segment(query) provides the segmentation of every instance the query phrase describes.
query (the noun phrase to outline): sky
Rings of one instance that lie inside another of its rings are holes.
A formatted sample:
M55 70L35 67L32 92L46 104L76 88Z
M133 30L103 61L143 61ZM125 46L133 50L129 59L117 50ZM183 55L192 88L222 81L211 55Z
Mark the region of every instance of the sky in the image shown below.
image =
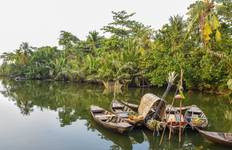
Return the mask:
M0 54L3 52L8 52L17 49L22 42L29 42L29 44L36 47L49 45L52 46L57 46L59 36L61 29L72 33L81 39L84 39L87 35L89 31L97 30L98 31L105 25L113 21L111 11L118 11L125 10L129 13L136 12L134 19L139 21L146 25L150 25L155 29L161 28L163 24L168 23L169 17L178 14L183 16L186 15L187 7L196 0L0 0Z

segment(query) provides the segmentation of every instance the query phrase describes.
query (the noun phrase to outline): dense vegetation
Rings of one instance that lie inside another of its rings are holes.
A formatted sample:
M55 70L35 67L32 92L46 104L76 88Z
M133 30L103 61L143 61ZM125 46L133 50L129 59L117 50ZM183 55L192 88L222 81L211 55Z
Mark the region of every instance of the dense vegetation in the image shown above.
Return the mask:
M46 46L37 48L29 46L28 43L22 43L16 51L2 54L3 62L1 66L1 74L13 77L19 77L29 79L45 79L75 81L98 82L119 81L121 84L142 87L143 86L163 86L166 82L166 77L169 71L175 71L179 72L182 67L184 71L185 84L188 89L196 89L208 91L224 91L228 89L232 89L232 2L229 0L220 0L214 1L207 0L203 1L197 1L188 7L188 18L184 19L180 16L174 16L169 19L169 23L164 25L161 29L155 30L133 19L134 13L130 14L124 11L117 12L113 12L113 22L100 29L109 36L100 35L98 31L91 31L85 40L82 40L70 33L62 30L58 41L61 48Z

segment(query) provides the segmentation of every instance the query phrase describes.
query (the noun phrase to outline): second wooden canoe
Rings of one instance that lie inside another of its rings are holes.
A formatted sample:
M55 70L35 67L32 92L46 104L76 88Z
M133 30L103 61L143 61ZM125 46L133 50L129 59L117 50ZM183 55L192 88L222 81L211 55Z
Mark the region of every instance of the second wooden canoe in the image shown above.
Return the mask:
M206 128L208 125L208 120L206 116L200 108L195 105L193 105L188 109L186 111L184 117L185 119L192 128L196 128L194 127L201 128Z

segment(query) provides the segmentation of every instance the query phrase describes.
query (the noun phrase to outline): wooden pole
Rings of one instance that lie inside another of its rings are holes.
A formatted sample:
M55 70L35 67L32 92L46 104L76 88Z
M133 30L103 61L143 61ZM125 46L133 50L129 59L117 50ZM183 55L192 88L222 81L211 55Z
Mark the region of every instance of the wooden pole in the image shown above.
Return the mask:
M181 135L182 133L181 128L181 124L182 112L182 108L181 110L182 104L182 100L180 100L180 116L179 129L179 144L181 141Z
M161 137L159 145L163 144L162 143L165 132L167 125L165 122L165 126ZM175 95L176 95L178 91L178 87L175 92L174 97L173 97L170 109L172 109L173 106L175 102ZM171 138L171 129L169 126L169 141ZM169 112L166 116L166 118L168 118L170 114L170 110Z
M163 94L161 99L163 100L167 95L177 76L178 75L174 73L176 72L171 72L173 73L169 73L168 81L168 85L164 93ZM159 145L163 144L162 143L166 128L167 124L165 122L165 126L162 133ZM175 100L175 98L174 98L178 90L176 90L176 92L173 98L172 104L170 109L172 108ZM169 140L171 137L171 130L169 127ZM170 111L169 114L166 114L166 118L168 118L170 114ZM159 109L161 103L159 103L158 108Z
M181 126L182 112L182 108L181 110L182 106L182 100L183 100L181 97L180 102L180 114L179 129L179 144L181 141L181 134L182 136ZM183 93L183 85L182 87L183 83L183 70L181 69L180 83L179 88L179 93ZM182 94L181 96L183 96Z
M161 145L163 140L164 135L166 127L163 129L163 130L160 141L159 145Z
M113 93L114 99L113 97L114 101L116 97L116 80L114 83Z
M171 140L172 129L173 128L169 127L169 138L167 139Z

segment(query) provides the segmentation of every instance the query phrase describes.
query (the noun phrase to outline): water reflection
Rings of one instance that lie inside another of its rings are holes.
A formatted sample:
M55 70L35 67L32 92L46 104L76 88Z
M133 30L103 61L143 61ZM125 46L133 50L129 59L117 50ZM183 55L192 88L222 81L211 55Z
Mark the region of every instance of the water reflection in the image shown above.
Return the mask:
M112 132L108 130L103 129L102 127L97 124L91 119L91 128L93 128L93 129L98 131L99 132L98 136L103 139L107 140L111 140L109 141L113 142L113 145L110 146L110 149L115 150L120 148L123 149L128 149L128 150L132 149L132 143L129 136L125 135L121 135L116 133L114 134L112 134Z
M115 95L107 91L104 92L104 88L98 85L86 85L74 83L56 82L23 81L19 82L4 79L1 84L2 88L1 93L4 97L8 98L9 101L14 103L19 108L22 115L27 116L31 115L36 109L42 112L45 110L55 111L58 115L58 119L61 127L65 127L78 122L81 120L85 120L84 126L90 131L97 134L97 136L105 141L112 143L108 144L108 148L102 147L104 149L110 149L114 150L121 149L177 149L216 149L220 147L220 149L229 149L223 147L206 142L200 135L195 132L189 131L184 133L183 138L181 143L178 143L178 137L173 136L170 142L166 136L164 139L163 144L159 147L160 137L153 136L152 132L146 129L137 129L128 135L119 135L103 128L95 123L91 117L89 110L90 105L98 105L109 110L110 103ZM232 118L232 108L229 102L226 98L218 97L196 93L186 93L187 100L183 102L187 105L192 104L196 104L204 111L208 118L210 123L209 130L215 130L228 132L232 132L232 128L231 124ZM163 89L125 89L116 95L117 99L122 99L139 104L140 97L145 93L150 92L155 93L158 95L162 95ZM173 92L168 96L167 100L170 101L174 93ZM79 135L83 137L88 135ZM83 144L89 144L87 142Z

